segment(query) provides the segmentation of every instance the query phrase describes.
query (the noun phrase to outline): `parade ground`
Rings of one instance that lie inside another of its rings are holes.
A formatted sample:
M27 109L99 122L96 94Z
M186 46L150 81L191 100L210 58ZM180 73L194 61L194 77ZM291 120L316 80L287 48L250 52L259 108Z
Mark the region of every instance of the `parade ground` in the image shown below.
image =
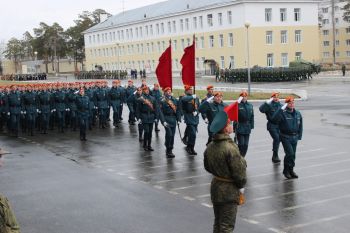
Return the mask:
M4 165L0 170L0 190L11 202L22 232L27 233L201 233L212 232L214 216L210 198L210 189L211 175L205 171L203 164L203 155L207 138L207 126L202 119L199 124L196 146L197 156L188 156L176 130L174 159L166 159L165 154L163 126L158 134L154 134L152 144L154 152L144 151L138 139L137 126L129 126L127 119L128 110L125 104L122 124L115 129L110 121L107 129L95 128L87 133L87 142L79 141L79 133L68 130L64 133L60 133L55 130L43 135L38 133L33 136L22 135L18 138L10 137L4 133L0 134L0 146L12 153L4 157ZM275 165L271 163L272 149L272 140L266 128L266 116L259 112L258 108L262 102L253 101L255 117L255 128L251 135L247 157L247 171L248 181L245 191L246 203L238 209L235 232L242 233L316 233L320 232L349 233L350 226L350 78L337 75L319 75L307 81L252 84L253 91L263 89L270 91L277 89L288 89L305 92L304 100L295 101L296 109L300 111L303 117L304 131L302 140L298 142L295 170L300 179L286 180L282 174L283 164ZM209 84L222 87L246 88L248 84L215 83L215 79L204 78L198 81L198 85L203 87ZM282 158L284 154L281 144L279 153ZM185 124L181 123L181 132L184 132ZM174 84L180 86L181 81L177 80ZM151 79L148 84L152 84L155 80ZM67 81L74 80L68 76Z

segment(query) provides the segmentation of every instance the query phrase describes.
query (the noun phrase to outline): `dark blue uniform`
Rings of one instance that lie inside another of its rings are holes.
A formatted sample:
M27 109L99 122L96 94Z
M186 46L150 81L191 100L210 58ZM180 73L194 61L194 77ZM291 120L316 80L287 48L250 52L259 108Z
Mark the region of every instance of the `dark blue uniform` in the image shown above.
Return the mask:
M11 91L7 96L6 105L6 111L9 118L8 118L10 123L9 124L11 133L12 133L16 136L18 136L19 125L20 121L21 105L21 97L19 92L15 91Z
M108 97L108 90L105 88L100 88L102 87L98 88L97 88L94 94L95 96L95 100L98 112L99 118L99 124L101 128L105 128L107 125L107 120L109 108Z
M47 130L49 126L50 113L51 109L50 110L51 97L51 93L47 91L41 91L38 95L38 105L39 111L41 115L40 125L40 129L45 135L47 132Z
M77 116L79 121L80 131L80 139L82 140L86 140L86 130L89 125L88 120L89 122L90 108L90 101L88 96L86 96L78 95L75 101L76 102L77 110Z
M2 131L6 121L6 116L5 112L6 108L6 96L4 92L0 91L0 131Z
M252 129L254 129L254 116L253 105L247 102L240 102L238 108L239 108L238 119L238 124L235 124L236 131L237 135L238 145L240 152L244 158L246 154L248 149L249 141L250 134Z
M68 93L67 94L67 110L70 127L75 131L76 130L77 122L77 110L76 101L78 89L70 89Z
M156 99L156 102L159 106L160 104L160 103L162 96L161 92L158 88L158 90L153 90L149 93ZM158 126L159 120L156 120L155 124L154 122L155 128L155 132L158 132L159 130Z
M136 90L136 87L134 86L128 86L125 90L125 100L128 106L129 110L129 118L128 120L129 124L133 125L135 122L135 114L134 114L135 112L130 108L128 98L129 100L129 97L133 95L133 94Z
M64 90L56 90L56 91L54 94L54 107L56 114L56 118L58 122L58 128L60 132L64 132L65 123L66 105L66 94Z
M91 130L93 125L95 125L96 120L97 116L96 105L94 96L95 94L95 89L93 88L89 88L85 91L85 95L89 98L89 121L88 119L89 129Z
M109 100L109 104L110 104L113 110L113 125L116 126L120 122L121 112L121 107L125 101L124 88L120 87L112 87L109 91L108 96Z
M134 115L137 120L139 120L138 116L136 114L137 106L139 102L138 99L142 96L137 93L130 95L129 98L127 100L128 107L130 111ZM139 140L140 141L144 140L143 139L143 129L142 124L138 124Z
M23 109L26 121L26 126L29 134L33 136L34 132L33 131L35 127L35 123L38 112L38 105L37 94L32 91L26 91L22 96L22 109Z

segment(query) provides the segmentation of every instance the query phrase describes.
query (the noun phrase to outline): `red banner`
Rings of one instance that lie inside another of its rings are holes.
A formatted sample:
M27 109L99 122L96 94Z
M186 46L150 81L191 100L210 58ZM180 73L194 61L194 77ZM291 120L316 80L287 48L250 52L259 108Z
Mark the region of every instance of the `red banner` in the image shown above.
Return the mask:
M160 87L163 88L170 87L172 90L172 69L171 50L171 45L169 45L169 46L163 53L160 57L159 59L159 63L156 69L156 74Z

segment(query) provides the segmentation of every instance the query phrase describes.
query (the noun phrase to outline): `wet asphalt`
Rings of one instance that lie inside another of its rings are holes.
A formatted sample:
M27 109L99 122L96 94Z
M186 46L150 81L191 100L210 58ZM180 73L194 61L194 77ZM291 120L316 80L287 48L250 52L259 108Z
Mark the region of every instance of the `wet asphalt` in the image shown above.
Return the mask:
M209 192L211 177L203 168L203 154L207 137L206 124L200 123L196 147L198 155L194 157L187 155L176 131L174 152L177 158L171 160L165 159L164 136L164 129L153 135L154 152L145 152L138 140L137 127L128 125L127 120L128 109L124 106L123 123L116 129L112 125L107 129L94 129L87 134L88 142L80 142L78 132L67 131L63 134L51 130L48 135L36 134L34 137L23 135L16 139L0 133L0 146L12 152L4 158L5 166L0 168L0 191L10 199L23 233L30 233L178 233L203 233L212 231L213 215ZM303 138L298 145L295 170L300 178L296 180L286 180L282 175L283 164L275 165L271 163L272 141L266 129L266 118L258 110L260 103L253 102L255 113L255 128L251 135L250 144L246 158L248 165L248 181L246 189L246 205L239 207L235 232L247 233L282 232L312 233L321 232L348 233L350 228L350 106L350 78L318 76L311 80L294 83L276 83L252 84L255 88L287 88L308 90L308 101L296 101L296 107L303 114L304 126ZM235 87L244 88L245 84L227 84ZM279 156L283 157L283 148L281 144ZM203 85L209 84L208 80L202 80ZM185 126L181 124L182 133Z

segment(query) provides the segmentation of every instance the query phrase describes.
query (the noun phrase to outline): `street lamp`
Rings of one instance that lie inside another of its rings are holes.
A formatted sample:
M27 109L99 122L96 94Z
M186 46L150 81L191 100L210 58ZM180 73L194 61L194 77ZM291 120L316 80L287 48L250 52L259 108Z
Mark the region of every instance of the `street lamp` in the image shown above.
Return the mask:
M36 51L34 51L35 59L35 72L37 75L37 56L38 52Z
M118 71L117 69L118 76L118 80L120 80L120 60L119 62L120 56L120 47L119 43L116 43L118 49L117 54L117 67Z
M247 52L247 64L248 80L248 93L250 96L251 92L251 87L250 89L251 82L250 69L250 65L249 48L249 32L250 22L246 21L244 25L246 28L246 36Z

